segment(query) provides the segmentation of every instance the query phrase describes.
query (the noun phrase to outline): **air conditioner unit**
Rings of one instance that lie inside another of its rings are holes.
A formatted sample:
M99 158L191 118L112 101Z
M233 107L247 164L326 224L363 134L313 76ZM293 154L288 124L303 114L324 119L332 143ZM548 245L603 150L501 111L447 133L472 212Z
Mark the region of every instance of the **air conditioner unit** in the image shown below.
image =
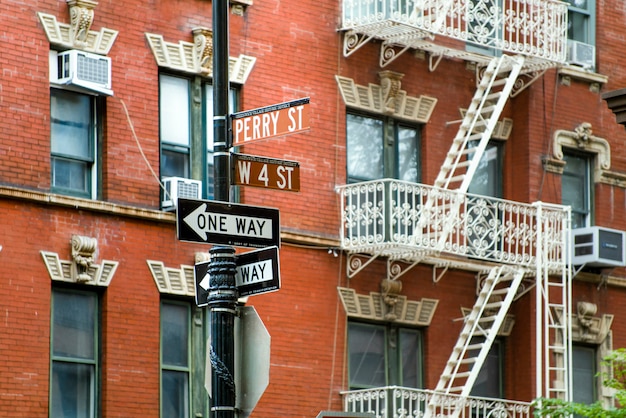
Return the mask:
M200 199L202 196L202 181L178 177L168 177L163 179L165 189L164 196L161 206L163 210L175 210L178 198L195 199Z
M595 46L581 42L572 40L567 40L567 54L566 61L572 65L580 66L586 69L591 69L595 68Z
M51 80L55 83L76 87L108 95L112 95L111 84L111 59L108 57L77 50L67 50L69 51L59 52L56 56L56 76Z
M584 265L592 267L614 267L626 265L626 232L596 226L572 230L572 243L573 265Z

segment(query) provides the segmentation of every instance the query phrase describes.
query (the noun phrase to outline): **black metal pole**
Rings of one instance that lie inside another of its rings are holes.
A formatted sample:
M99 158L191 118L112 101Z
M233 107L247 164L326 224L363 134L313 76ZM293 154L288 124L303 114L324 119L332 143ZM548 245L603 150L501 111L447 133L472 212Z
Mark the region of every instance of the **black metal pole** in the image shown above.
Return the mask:
M210 324L211 346L208 353L211 365L211 418L235 418L236 393L234 378L235 373L234 326L238 293L235 284L235 249L229 246L215 246L210 250L211 258L209 266L210 283L208 301L210 313ZM228 104L229 82L228 74L229 60L228 35L228 20L229 0L212 0L213 28L213 94L214 158L214 197L216 201L230 202L230 154L231 142L228 132Z

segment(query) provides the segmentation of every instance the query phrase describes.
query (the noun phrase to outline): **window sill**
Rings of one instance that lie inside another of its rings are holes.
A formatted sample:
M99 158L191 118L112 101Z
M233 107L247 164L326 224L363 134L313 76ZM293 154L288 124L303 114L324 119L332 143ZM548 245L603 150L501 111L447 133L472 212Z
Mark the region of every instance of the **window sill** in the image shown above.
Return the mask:
M595 92L599 92L602 86L608 82L608 76L603 75L592 71L581 69L583 68L570 65L566 65L559 68L558 73L562 84L567 86L571 85L571 80L573 79L577 81L589 84L590 91Z

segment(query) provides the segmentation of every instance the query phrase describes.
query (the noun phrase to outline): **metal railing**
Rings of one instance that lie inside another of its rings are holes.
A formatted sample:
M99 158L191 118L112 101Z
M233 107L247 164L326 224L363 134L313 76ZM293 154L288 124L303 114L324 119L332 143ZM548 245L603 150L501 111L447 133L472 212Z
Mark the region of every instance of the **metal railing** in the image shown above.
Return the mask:
M567 25L567 4L558 0L343 0L342 29L360 32L365 28L374 29L365 31L375 36L376 28L395 26L393 42L400 44L410 45L415 36L411 28L434 35L440 35L471 43L476 46L516 54L520 54L551 61L564 62L566 57Z
M532 407L530 402L520 402L507 400L475 397L463 397L455 395L444 395L432 391L394 386L342 392L345 412L373 413L376 418L417 418L425 416L444 417L454 415L460 418L532 418ZM431 409L428 413L427 408Z
M548 271L562 271L567 261L566 247L569 233L570 207L538 202L529 204L453 191L420 184L391 179L381 179L336 187L341 196L342 227L340 232L342 249L356 253L374 253L399 259L409 259L416 253L445 253L494 262L536 268L539 260L542 268Z

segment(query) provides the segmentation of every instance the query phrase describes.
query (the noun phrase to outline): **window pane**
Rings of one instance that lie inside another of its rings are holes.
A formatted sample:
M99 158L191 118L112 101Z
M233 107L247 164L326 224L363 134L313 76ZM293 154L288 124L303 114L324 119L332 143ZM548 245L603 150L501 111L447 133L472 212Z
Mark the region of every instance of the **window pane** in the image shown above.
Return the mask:
M398 129L398 179L411 182L419 182L419 163L418 159L419 151L419 143L418 132L416 129L400 126Z
M93 161L91 141L93 128L92 121L92 97L68 91L56 89L51 89L51 147L52 153L73 157L89 161Z
M588 404L595 402L595 349L588 347L574 346L572 350L573 378L573 401Z
M189 418L189 397L188 376L186 372L168 371L163 371L162 375L161 408L161 417L174 418Z
M501 356L502 350L500 341L494 341L494 342L480 371L473 388L471 391L472 396L495 398L502 398L502 389L501 374L502 360ZM477 356L477 353L472 354Z
M421 388L421 379L420 375L421 371L421 350L419 334L418 331L400 330L401 358L401 366L402 380L401 384L406 387Z
M503 176L500 157L501 147L495 144L489 144L486 148L472 180L469 189L470 193L484 196L497 197L501 197L501 190L500 183ZM479 144L475 143L470 146L476 146Z
M95 346L96 330L95 326L97 303L95 295L54 291L53 296L53 356L95 361Z
M175 304L163 303L162 305L161 316L162 361L164 365L187 367L188 363L189 316L189 310L188 306Z
M385 332L383 327L371 326L351 323L348 328L349 362L349 381L350 387L366 387L385 386L386 382L385 357Z
M562 177L562 203L565 205L570 205L572 209L572 228L584 227L588 225L590 212L590 186L591 182L590 177L590 159L582 156L568 154L564 154L563 160L566 162Z
M95 416L94 387L95 366L75 363L53 362L52 372L51 393L51 417L75 418L89 418Z
M161 176L164 177L173 177L171 176L189 178L189 154L186 152L179 152L172 150L163 150L161 154Z
M89 192L90 176L89 164L79 161L60 158L52 158L52 187L59 189L64 189L78 193L88 195Z
M160 78L160 133L161 141L173 144L181 145L189 147L190 142L190 124L189 101L189 80L183 78L161 75Z
M348 178L354 181L379 179L383 177L383 122L380 120L357 115L347 114L347 152Z

